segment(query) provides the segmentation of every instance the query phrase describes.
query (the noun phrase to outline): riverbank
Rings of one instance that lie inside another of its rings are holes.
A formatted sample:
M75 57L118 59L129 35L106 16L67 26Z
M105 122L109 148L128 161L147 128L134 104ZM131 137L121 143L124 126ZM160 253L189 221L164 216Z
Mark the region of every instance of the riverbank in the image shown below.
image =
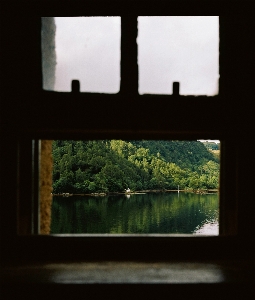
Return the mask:
M65 193L51 194L54 196L70 197L73 196L99 196L118 195L128 195L137 194L156 193L160 193L175 192L179 193L180 192L188 193L201 194L201 195L206 194L218 193L220 191L217 189L196 189L198 190L192 189L184 189L180 190L143 190L139 191L123 192L114 192L102 193L104 192L98 193L88 193L81 194Z

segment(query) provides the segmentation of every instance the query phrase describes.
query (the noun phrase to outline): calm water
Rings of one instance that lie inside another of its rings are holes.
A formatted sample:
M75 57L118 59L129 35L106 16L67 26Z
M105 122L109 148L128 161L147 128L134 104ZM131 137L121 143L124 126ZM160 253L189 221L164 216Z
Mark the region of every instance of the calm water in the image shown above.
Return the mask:
M74 196L66 198L59 196L53 198L52 215L51 233L153 233L168 233L203 234L218 235L218 194L202 195L198 195L190 193L172 193L157 193L110 196L101 197L81 196Z

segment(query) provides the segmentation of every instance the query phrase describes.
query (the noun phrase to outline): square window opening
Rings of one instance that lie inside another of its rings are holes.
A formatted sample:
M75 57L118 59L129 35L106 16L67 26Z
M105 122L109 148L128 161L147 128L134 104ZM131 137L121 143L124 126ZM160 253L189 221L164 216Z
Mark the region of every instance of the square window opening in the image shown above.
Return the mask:
M219 16L197 16L143 17L139 16L138 21L138 36L137 40L139 72L137 69L138 77L138 94L174 94L173 87L174 81L179 83L178 94L183 95L197 95L214 96L218 94L219 86ZM118 93L120 89L120 79L121 17L43 17L42 22L41 42L42 46L43 89L66 92L71 91L76 91L98 93Z
M62 92L69 92L74 89L78 89L82 92L105 93L118 93L120 86L120 17L44 17L40 19L42 24L41 35L42 59L43 83L43 89L48 90ZM77 85L73 87L72 81Z
M179 82L180 86L180 95L199 95L214 96L218 94L219 68L219 16L214 16L152 16L148 17L138 17L138 51L139 73L139 94L174 94L172 82Z
M166 140L85 140L81 141L67 140L57 140L51 141L41 140L40 163L40 204L39 233L45 234L169 234L210 235L219 235L219 206L220 142L216 140L198 140L194 141Z

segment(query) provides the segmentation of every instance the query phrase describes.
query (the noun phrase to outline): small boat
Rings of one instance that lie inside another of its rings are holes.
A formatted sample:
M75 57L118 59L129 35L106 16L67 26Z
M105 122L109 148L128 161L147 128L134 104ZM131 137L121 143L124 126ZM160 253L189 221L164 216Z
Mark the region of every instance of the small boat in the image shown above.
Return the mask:
M131 194L131 191L128 187L126 190L125 188L125 193L129 194L130 192Z
M63 193L62 196L64 197L68 197L73 196L73 194L67 193Z

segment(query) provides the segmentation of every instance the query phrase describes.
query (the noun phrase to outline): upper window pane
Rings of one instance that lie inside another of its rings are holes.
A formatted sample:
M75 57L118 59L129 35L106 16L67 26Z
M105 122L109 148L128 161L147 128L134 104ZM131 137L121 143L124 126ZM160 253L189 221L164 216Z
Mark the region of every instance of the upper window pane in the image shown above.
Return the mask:
M176 81L180 83L180 95L206 95L210 96L218 94L219 64L219 18L216 16L173 16L169 17L138 17L138 51L139 73L139 94L172 94L172 83Z
M44 61L49 61L49 57L43 53L43 65L44 89L59 91L71 91L71 81L75 79L80 81L80 92L118 93L120 85L120 17L54 17L55 27L55 50L56 48L55 84L52 86L47 85L47 69L45 72ZM42 48L44 48L45 40L44 38L47 27L42 23ZM54 18L44 18L43 22L49 20ZM50 33L54 34L53 29Z

